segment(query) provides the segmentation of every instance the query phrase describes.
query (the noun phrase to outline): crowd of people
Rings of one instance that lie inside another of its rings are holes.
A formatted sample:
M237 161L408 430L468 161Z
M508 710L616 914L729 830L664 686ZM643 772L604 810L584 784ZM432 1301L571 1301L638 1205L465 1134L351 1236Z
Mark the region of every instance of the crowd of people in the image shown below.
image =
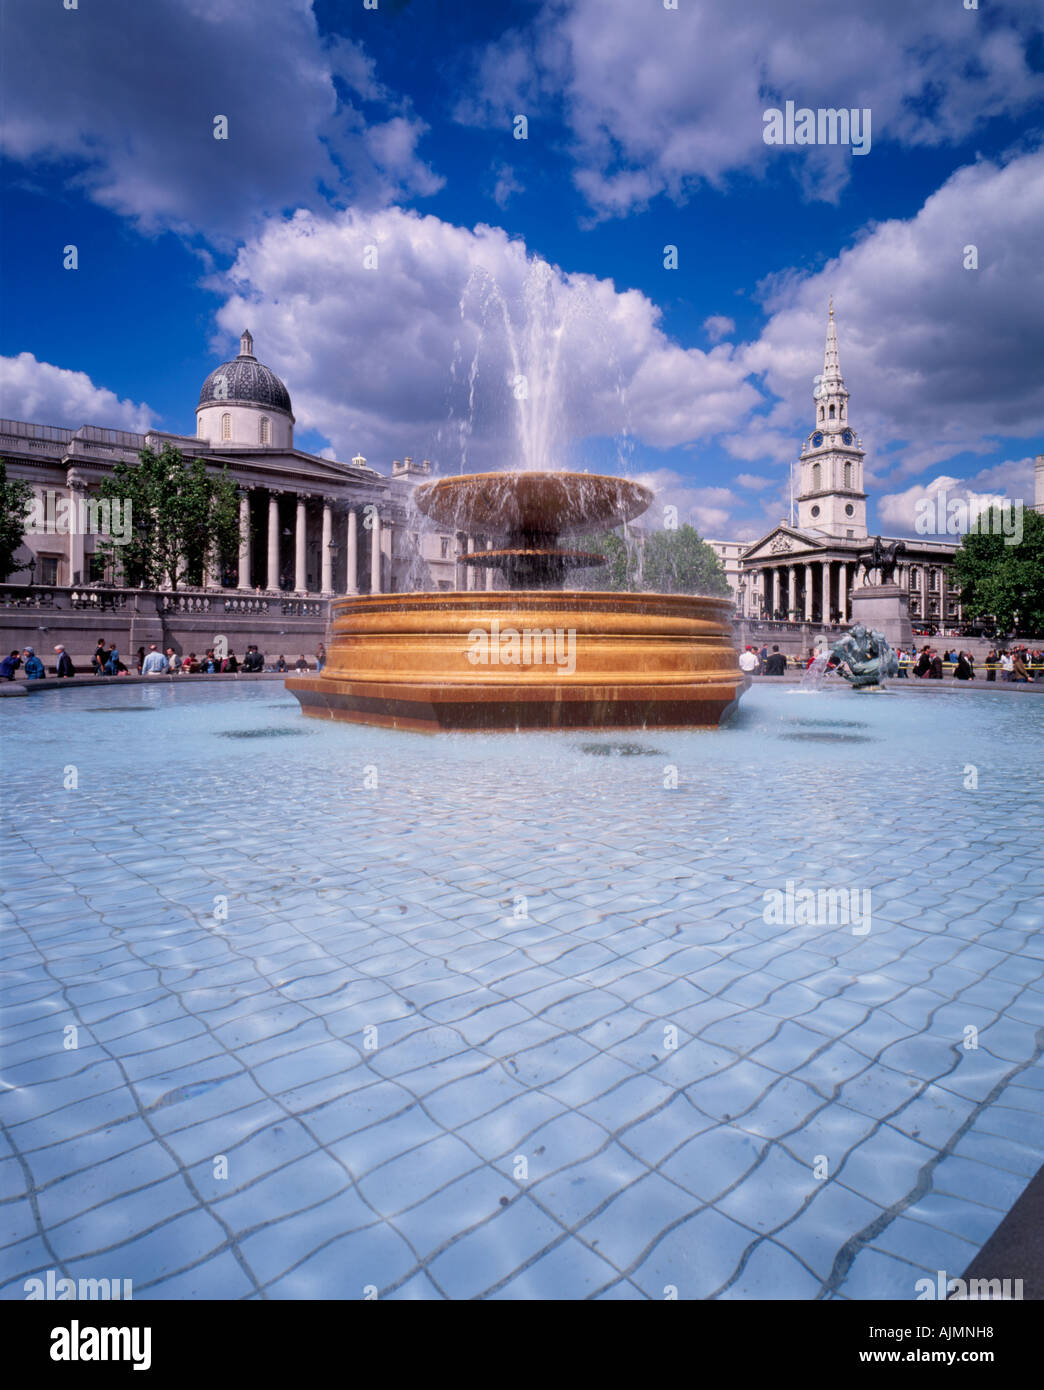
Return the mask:
M268 666L257 645L250 645L240 661L231 649L221 656L211 647L201 656L193 652L183 656L168 646L164 652L153 642L148 649L141 645L133 659L137 674L144 676L231 673L287 672L291 670L303 672L313 669L303 654L290 667L284 655ZM14 680L21 670L25 680L42 679L49 674L42 660L30 646L20 652L16 649L0 661L0 680ZM121 658L116 645L100 637L90 659L88 675L114 677L129 674L129 668ZM75 677L77 673L64 645L54 647L55 658L53 675L59 678ZM325 645L319 642L315 658L315 671L321 671L326 661Z
M978 674L973 653L955 648L941 652L927 644L918 650L897 649L898 674L901 678L942 679L947 676L960 680L975 680ZM982 663L986 681L1002 681L1025 682L1044 679L1044 650L1030 650L1024 645L1003 650L991 649ZM748 674L778 676L803 670L812 665L819 653L811 648L806 656L786 656L774 645L770 654L767 646L758 647L748 645L738 659L741 669Z

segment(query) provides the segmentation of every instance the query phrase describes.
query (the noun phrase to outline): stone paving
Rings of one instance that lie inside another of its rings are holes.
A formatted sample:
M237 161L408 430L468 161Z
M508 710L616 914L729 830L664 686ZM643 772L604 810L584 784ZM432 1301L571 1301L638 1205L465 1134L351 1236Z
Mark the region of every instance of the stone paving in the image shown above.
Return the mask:
M924 1274L960 1275L1041 1164L1044 1147L1044 961L1041 804L1033 789L1044 737L1021 701L878 701L842 693L810 704L779 690L751 690L738 725L722 734L428 738L302 722L269 685L225 696L181 691L72 692L7 703L4 729L24 766L6 798L0 1252L2 1297L19 1299L31 1274L132 1279L137 1298L555 1298L911 1298ZM873 894L872 929L766 922L765 892L797 885L854 885ZM951 720L953 752L922 759L941 719ZM975 762L981 786L962 792L962 768Z

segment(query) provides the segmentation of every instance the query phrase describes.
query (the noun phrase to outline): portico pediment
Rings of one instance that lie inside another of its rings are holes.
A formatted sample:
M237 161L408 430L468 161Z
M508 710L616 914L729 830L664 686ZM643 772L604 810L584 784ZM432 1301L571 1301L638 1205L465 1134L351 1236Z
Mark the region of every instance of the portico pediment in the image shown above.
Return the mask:
M784 524L775 528L759 541L754 543L743 555L744 565L763 560L775 560L806 555L824 549L825 540Z

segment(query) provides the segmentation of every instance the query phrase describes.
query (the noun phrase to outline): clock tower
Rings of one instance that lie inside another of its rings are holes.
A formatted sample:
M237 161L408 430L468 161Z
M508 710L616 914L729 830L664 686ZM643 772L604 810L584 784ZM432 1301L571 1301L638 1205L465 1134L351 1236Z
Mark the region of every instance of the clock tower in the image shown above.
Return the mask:
M798 499L798 527L804 530L814 530L835 538L865 539L867 535L866 516L866 495L863 489L863 451L850 426L848 415L849 395L840 372L836 329L831 297L823 374L816 378L814 392L815 426L805 441L800 458L800 485Z

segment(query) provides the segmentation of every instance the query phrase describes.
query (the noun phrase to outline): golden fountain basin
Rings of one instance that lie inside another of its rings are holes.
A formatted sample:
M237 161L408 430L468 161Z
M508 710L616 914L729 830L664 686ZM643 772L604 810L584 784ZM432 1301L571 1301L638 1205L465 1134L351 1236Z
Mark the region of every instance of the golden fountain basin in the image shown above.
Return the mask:
M327 663L320 674L287 678L285 687L300 701L304 715L410 730L624 729L714 727L728 717L751 680L740 670L732 634L732 603L730 599L624 592L528 590L377 595L334 600Z

